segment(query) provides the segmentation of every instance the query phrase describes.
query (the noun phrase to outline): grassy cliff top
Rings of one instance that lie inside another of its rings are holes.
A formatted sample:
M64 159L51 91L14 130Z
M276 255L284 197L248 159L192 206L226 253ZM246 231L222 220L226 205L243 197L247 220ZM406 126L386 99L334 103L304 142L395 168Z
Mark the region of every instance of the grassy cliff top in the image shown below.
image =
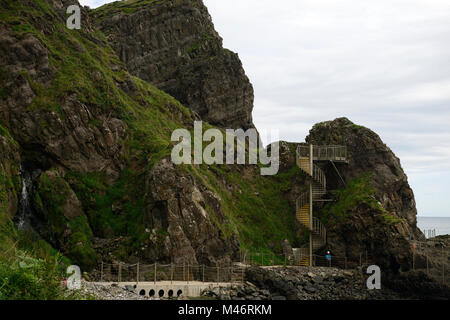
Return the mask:
M175 4L182 2L178 0L173 1L169 0L126 0L124 1L117 1L106 4L98 8L92 10L93 17L101 18L102 17L107 16L111 17L117 14L131 14L143 8L147 7L151 7L171 2Z

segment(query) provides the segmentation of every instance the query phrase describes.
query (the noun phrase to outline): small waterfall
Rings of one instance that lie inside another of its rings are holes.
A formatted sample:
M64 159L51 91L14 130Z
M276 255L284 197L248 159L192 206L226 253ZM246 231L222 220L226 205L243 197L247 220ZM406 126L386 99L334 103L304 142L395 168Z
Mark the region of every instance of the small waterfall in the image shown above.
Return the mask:
M21 165L20 168L21 175L22 189L21 195L19 201L19 208L18 213L15 218L16 224L19 230L33 230L32 223L35 209L34 208L34 201L35 183L36 179L40 176L42 170L36 169L29 169Z

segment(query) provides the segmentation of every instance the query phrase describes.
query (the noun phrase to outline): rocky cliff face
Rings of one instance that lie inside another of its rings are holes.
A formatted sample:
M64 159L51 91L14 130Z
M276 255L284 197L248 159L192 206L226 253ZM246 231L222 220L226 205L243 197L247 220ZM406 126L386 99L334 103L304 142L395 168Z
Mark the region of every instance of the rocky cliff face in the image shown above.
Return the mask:
M22 162L39 162L39 166L48 168L56 163L69 170L76 170L84 172L106 169L110 174L116 174L120 167L118 156L120 152L119 140L124 138L125 132L125 126L123 122L93 104L88 106L79 100L75 92L68 90L52 105L52 97L46 97L49 93L44 91L57 81L57 66L51 64L49 60L51 54L42 38L49 33L53 32L62 25L55 25L56 21L44 20L41 16L41 20L37 18L32 22L36 33L25 33L19 34L7 25L0 26L0 45L2 88L5 92L0 109L0 114L3 122L7 123L11 134L22 147L23 157ZM92 126L88 123L94 119L101 121L101 126ZM75 49L81 54L86 53L84 48L78 45ZM54 1L55 8L59 8L64 6L61 1ZM103 77L98 71L93 71L90 77ZM36 4L25 1L23 5L29 5L32 9ZM65 4L76 3L73 1L66 1ZM50 45L51 39L46 39Z
M157 230L167 230L168 236L160 246L151 246L143 253L150 259L155 256L177 263L188 262L192 264L199 264L215 265L219 263L235 261L238 259L239 243L237 237L233 235L225 240L212 220L216 218L219 224L224 224L225 217L222 207L221 199L213 192L207 188L193 176L186 174L180 174L169 159L165 159L154 167L150 173L147 181L146 212L145 220ZM156 240L157 234L151 235ZM205 208L211 208L209 213Z
M237 54L223 48L221 38L215 30L210 16L202 1L178 0L176 1L150 1L118 2L107 5L93 11L91 18L107 36L109 42L132 74L154 85L173 96L186 106L198 113L202 119L219 126L230 128L252 128L253 89L243 69Z
M20 161L19 149L16 143L12 139L9 133L0 124L0 215L4 215L12 217L17 213L19 205L20 187L18 180L19 172L19 166L17 165Z

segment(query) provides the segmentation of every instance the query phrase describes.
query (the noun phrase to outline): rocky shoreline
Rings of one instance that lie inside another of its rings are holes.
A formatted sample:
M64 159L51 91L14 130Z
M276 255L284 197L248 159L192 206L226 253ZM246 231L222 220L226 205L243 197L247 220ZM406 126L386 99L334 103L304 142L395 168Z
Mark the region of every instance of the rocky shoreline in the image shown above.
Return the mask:
M211 297L220 300L383 300L402 299L397 294L388 289L384 288L380 290L368 290L363 275L357 270L343 270L335 268L319 267L305 268L307 267L285 267L281 268L273 267L251 267L246 272L246 283L242 286L232 286L228 288L215 288L204 293L205 296Z
M216 288L203 292L204 296L219 300L393 300L416 299L450 299L450 289L437 283L420 272L404 274L394 278L390 277L382 278L382 288L378 290L368 290L366 283L367 275L364 274L362 269L344 270L334 268L318 267L309 268L301 267L253 267L246 270L246 283L241 286L231 286L227 288ZM383 280L390 283L389 287L383 285Z
M118 284L104 285L91 282L82 281L81 286L80 293L85 296L89 297L95 300L149 300L137 294L128 288L117 285Z

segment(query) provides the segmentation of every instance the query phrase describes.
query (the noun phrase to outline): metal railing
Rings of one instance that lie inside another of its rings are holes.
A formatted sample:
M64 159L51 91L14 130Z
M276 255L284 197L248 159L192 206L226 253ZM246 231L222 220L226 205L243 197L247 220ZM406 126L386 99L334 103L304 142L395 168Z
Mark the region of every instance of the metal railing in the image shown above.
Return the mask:
M314 217L313 218L313 227L312 225L313 233L318 236L319 236L321 240L321 244L319 248L323 246L326 242L326 229L322 223L321 224L320 220Z
M330 145L328 146L313 146L313 160L326 161L330 160L333 161L347 161L347 146ZM297 148L297 157L303 157L310 158L310 146L298 145Z
M313 179L320 183L320 184L324 191L326 191L326 178L325 174L321 168L316 165L313 165Z
M240 282L244 281L245 267L237 265L217 266L211 266L185 263L183 264L161 264L157 263L151 264L127 264L119 262L113 263L101 263L94 277L96 281L105 282L158 282L162 281L179 282Z
M429 229L425 230L422 230L423 233L428 240L428 238L432 238L436 237L436 229Z
M303 258L309 258L309 248L305 248L293 248L292 254L276 254L264 252L247 252L245 256L246 258L244 263L247 265L258 266L299 266ZM312 254L312 265L315 266L340 268L341 269L353 269L353 268L375 264L375 260L366 250L353 257L334 255L328 260L324 255Z
M304 205L308 204L310 199L309 198L309 191L307 191L303 193L296 199L296 211L298 212Z
M125 282L158 282L162 281L179 282L197 282L220 283L226 282L237 283L245 281L245 269L251 266L272 266L276 267L285 266L299 267L303 258L309 257L309 248L293 248L292 253L288 254L277 254L270 252L258 252L247 250L241 251L239 263L213 266L186 263L182 264L161 264L157 263L151 264L127 264L119 262L109 263L103 263L93 272L89 274L90 281L112 282L116 283ZM414 241L411 270L422 271L438 281L450 285L449 248L428 243ZM331 255L330 260L324 255L312 254L312 266L331 267L349 269L377 264L376 258L367 251L361 251L357 255L347 256ZM430 253L429 249L431 245L434 251ZM427 245L428 251L424 250Z
M425 241L427 242L412 240L414 241L410 241L412 252L412 270L421 271L425 273L429 276L442 283L450 286L450 277L448 276L450 273L450 248L438 240L435 241L431 240Z

